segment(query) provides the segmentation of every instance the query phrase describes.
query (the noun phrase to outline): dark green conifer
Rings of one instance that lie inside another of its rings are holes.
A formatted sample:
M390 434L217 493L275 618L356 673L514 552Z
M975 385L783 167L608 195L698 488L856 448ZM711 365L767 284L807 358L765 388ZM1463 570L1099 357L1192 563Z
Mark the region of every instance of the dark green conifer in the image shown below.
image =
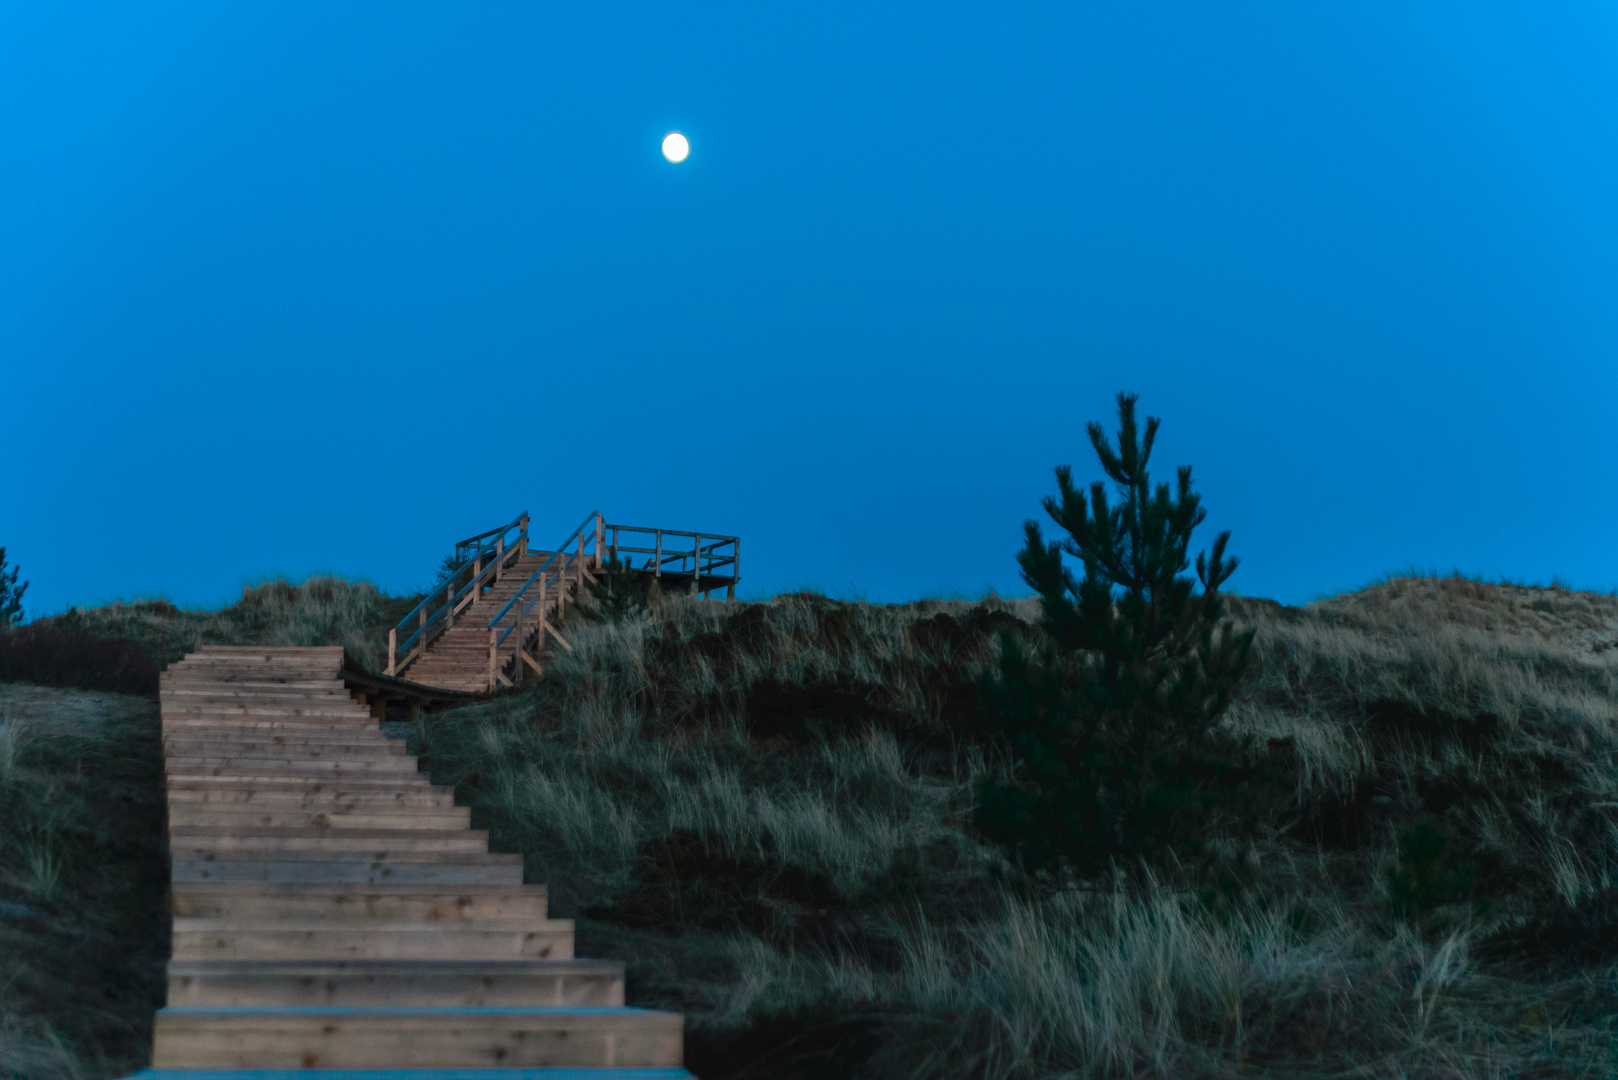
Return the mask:
M1196 556L1200 593L1186 572L1192 532L1206 517L1187 466L1179 467L1176 489L1150 483L1148 464L1160 421L1152 416L1141 433L1136 421L1134 395L1120 394L1117 446L1110 446L1099 423L1088 424L1089 438L1120 500L1114 505L1104 481L1076 489L1068 466L1055 469L1060 498L1044 498L1043 506L1068 537L1047 544L1036 521L1026 522L1026 545L1018 557L1024 579L1041 597L1043 636L1033 643L1003 634L999 668L980 684L980 700L988 718L1006 733L1022 764L1017 782L983 784L976 824L1011 850L1027 869L1091 876L1112 869L1191 867L1237 808L1253 775L1242 764L1245 746L1216 727L1247 664L1252 634L1234 632L1224 622L1219 588L1236 569L1237 559L1225 555L1229 532L1217 535L1210 554ZM1083 578L1076 578L1063 556L1082 561Z
M658 584L650 573L633 568L627 560L620 560L616 554L611 554L595 573L596 580L587 584L590 601L581 604L581 611L597 621L610 622L617 621L654 604Z
M18 584L19 568L13 567L7 573L6 564L6 548L0 545L0 628L19 624L22 620L21 600L30 582Z

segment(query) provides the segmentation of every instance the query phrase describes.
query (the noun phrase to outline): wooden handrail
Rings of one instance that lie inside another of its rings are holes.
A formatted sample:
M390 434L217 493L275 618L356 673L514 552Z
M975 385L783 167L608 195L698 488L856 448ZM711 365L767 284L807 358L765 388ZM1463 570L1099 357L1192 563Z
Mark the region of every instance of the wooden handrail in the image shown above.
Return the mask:
M524 664L540 672L539 661L526 653L532 637L542 645L548 637L565 650L572 648L554 625L562 619L571 592L581 599L587 583L595 581L610 551L611 558L649 556L641 569L661 578L666 569L681 576L690 573L690 593L709 595L722 585L733 600L740 567L740 537L608 523L596 510L567 535L486 623L489 633L489 689L522 681ZM457 562L442 591L424 598L389 632L387 674L391 677L425 655L432 641L455 626L461 614L479 602L483 591L529 551L529 519L526 511L509 524L460 541L456 546ZM515 630L518 636L511 677L507 678L499 650ZM670 548L667 540L690 540L690 548ZM500 629L515 604L517 612L510 626ZM455 584L465 574L465 585Z
M477 545L476 550L468 557L460 561L450 575L443 606L433 612L433 605L440 594L435 591L423 598L390 632L390 644L385 673L392 676L423 654L429 641L453 625L454 616L468 605L460 602L464 596L475 598L487 579L497 576L507 562L520 557L526 551L529 516L525 511L510 523L458 543L455 551L458 557L468 545ZM482 541L495 536L494 552L496 556L487 566L481 564L486 551ZM459 590L454 589L454 582L467 568L468 563L474 564L471 580ZM413 620L418 623L401 644L397 642L397 631L409 629ZM514 542L507 546L504 538L514 529L518 531Z
M556 569L561 572L576 558L582 561L585 529L594 525L599 530L601 519L600 511L594 511L557 546L489 622L490 627L494 628L505 616L514 603L524 602L524 611L532 608L532 603L523 599L536 580L552 572L552 563L560 556L564 557ZM577 538L580 550L577 556L570 556L565 549ZM499 636L502 643L513 627L509 627Z

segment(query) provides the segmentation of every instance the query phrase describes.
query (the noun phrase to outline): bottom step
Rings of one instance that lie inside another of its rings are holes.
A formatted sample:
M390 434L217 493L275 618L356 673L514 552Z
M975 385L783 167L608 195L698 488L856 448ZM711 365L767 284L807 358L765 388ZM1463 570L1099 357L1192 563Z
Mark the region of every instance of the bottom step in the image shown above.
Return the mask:
M131 1075L124 1080L695 1080L694 1075L679 1067L629 1067L623 1068L556 1067L546 1068L480 1069L476 1068L420 1069L403 1068L385 1069L239 1070L217 1069L146 1069Z
M156 1014L153 1063L157 1069L288 1069L467 1068L495 1069L579 1066L594 1068L673 1067L683 1065L683 1018L680 1014L618 1007L529 1008L455 1007L447 1008L165 1008Z

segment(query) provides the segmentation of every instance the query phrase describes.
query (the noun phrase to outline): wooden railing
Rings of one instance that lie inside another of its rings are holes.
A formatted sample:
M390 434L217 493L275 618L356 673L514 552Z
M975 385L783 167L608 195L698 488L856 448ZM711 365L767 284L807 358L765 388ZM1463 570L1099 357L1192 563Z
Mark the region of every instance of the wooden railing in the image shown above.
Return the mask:
M568 651L572 648L558 628L571 597L580 598L608 557L697 595L709 596L723 586L732 601L739 578L739 537L609 524L597 510L559 543L488 622L488 690L522 680L525 668L540 672L539 660L528 651L542 652L547 637ZM445 585L425 598L389 632L386 674L394 677L423 655L432 642L456 625L456 619L530 550L527 512L507 525L458 542ZM501 654L514 633L508 678ZM509 625L501 625L514 612Z
M605 525L607 555L634 566L636 556L647 556L643 564L635 568L652 571L659 578L667 575L678 578L681 584L689 577L688 591L693 595L701 594L707 596L720 587L727 588L727 599L734 600L736 584L739 580L739 537L610 524Z
M567 601L569 578L573 578L574 596L582 596L586 581L595 580L589 568L600 565L604 527L602 515L596 510L564 538L507 602L489 621L489 688L492 692L498 684L509 686L522 679L525 665L539 674L541 670L536 658L529 654L530 640L542 648L547 634L565 649L572 648L555 626L562 618ZM500 658L500 649L514 632L516 636L511 679L505 676ZM516 618L502 631L498 626L514 608ZM552 605L555 609L555 619L549 618Z
M498 580L509 564L527 552L529 518L526 510L509 524L457 543L455 552L456 564L447 579L443 590L430 593L389 632L386 675L394 676L423 654L428 644L452 627L456 616L474 602L482 589ZM402 631L406 636L403 642L398 641Z

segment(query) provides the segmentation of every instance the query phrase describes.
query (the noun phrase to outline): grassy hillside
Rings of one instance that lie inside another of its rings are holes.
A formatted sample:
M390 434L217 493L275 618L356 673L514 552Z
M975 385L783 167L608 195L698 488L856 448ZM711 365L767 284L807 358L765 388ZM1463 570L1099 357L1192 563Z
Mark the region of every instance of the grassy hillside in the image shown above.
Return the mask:
M972 710L971 678L990 653L993 627L1034 613L1009 602L867 606L792 595L766 605L666 604L659 618L585 630L537 688L423 722L416 738L439 780L456 783L503 848L525 852L532 877L553 883L558 908L581 919L587 952L627 959L636 998L689 1013L691 1065L707 1075L1380 1075L1610 1075L1618 900L1614 876L1618 601L1586 594L1429 579L1395 581L1299 610L1251 600L1236 606L1258 633L1255 667L1228 722L1269 740L1296 776L1292 805L1246 856L1247 882L1217 895L1029 892L967 827L976 777L1013 766ZM1399 846L1420 825L1447 841L1435 858Z
M163 965L168 956L167 851L163 836L162 768L156 702L146 697L0 683L0 1077L69 1078L119 1076L143 1065L150 1051L151 1014L163 998Z
M1023 883L969 827L975 781L1016 767L974 710L973 677L992 656L994 630L1033 618L1026 602L849 604L801 594L752 605L667 600L655 617L570 631L573 645L539 685L420 722L413 740L439 782L455 784L499 849L525 852L530 879L551 883L558 913L579 919L581 953L627 960L632 1002L686 1011L690 1066L707 1079L753 1076L1612 1076L1618 977L1618 599L1448 579L1400 579L1300 609L1235 600L1238 616L1257 630L1255 661L1227 723L1253 734L1292 772L1293 798L1238 862L1246 870L1220 890L1047 893ZM105 608L79 616L99 632L145 641L164 659L200 640L371 641L388 599L337 585L289 597L285 617L235 608L205 616ZM88 1075L103 1075L149 1019L150 1001L121 997L103 1009L27 990L13 979L0 1003L0 1071L46 1075L52 1032ZM155 738L131 739L109 721L72 735L100 746L35 739L4 782L72 786L73 758L118 752L154 795ZM131 958L163 955L161 918L140 920L138 896L82 892L61 925L109 934ZM27 854L46 802L0 819L0 902L39 909ZM14 955L46 957L54 939L43 921L16 921L0 907ZM104 858L131 879L162 870L148 843ZM48 812L79 837L104 810L67 801Z

